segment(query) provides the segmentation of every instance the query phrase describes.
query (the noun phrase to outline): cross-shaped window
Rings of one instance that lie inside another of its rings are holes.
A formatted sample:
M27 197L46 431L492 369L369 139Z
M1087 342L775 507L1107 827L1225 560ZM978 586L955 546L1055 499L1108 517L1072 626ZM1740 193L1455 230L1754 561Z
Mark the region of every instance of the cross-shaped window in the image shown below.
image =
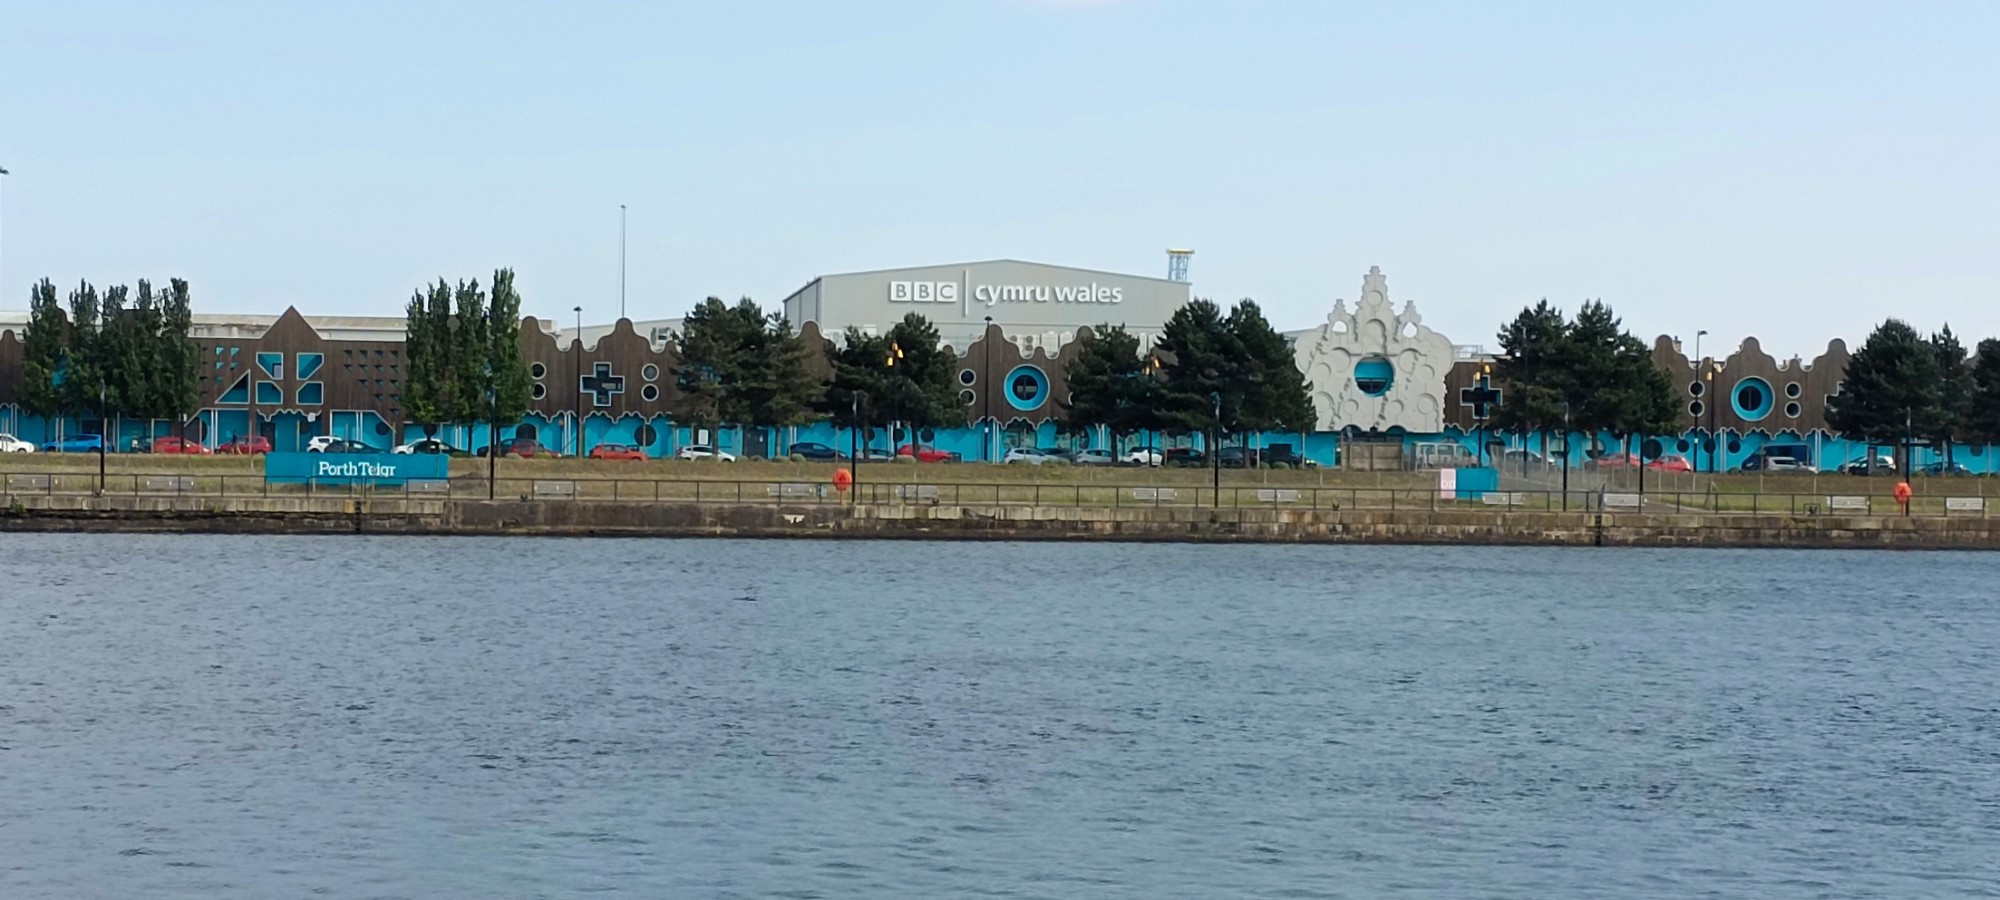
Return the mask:
M1475 379L1474 387L1462 388L1458 394L1462 406L1471 408L1473 419L1477 421L1487 421L1492 406L1501 403L1502 392L1492 387L1490 375L1482 374Z
M580 378L579 389L581 393L591 395L594 407L610 407L614 396L624 393L624 377L612 374L612 364L605 362L598 362L593 365L593 372Z

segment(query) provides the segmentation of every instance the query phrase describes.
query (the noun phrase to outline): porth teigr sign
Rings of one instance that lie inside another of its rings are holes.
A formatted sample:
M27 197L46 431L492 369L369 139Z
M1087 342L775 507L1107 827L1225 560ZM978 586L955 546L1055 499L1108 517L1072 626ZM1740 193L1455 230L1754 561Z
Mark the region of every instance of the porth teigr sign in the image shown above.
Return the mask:
M347 454L289 452L274 453L265 456L265 479L267 483L401 486L410 481L442 481L448 479L448 458L443 455Z

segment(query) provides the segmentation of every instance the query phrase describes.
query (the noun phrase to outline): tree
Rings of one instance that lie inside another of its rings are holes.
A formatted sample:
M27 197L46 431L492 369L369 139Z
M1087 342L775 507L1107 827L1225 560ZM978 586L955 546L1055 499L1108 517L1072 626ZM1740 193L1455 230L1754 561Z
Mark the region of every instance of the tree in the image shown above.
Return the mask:
M467 424L487 418L491 342L487 333L490 322L487 315L486 297L477 280L459 282L453 292L454 312L449 321L450 335L448 400L442 411L448 423Z
M86 281L69 295L70 317L69 351L62 362L60 391L64 408L71 413L102 412L105 387L100 356L101 300L95 288Z
M452 381L455 371L452 361L452 348L449 324L453 291L442 278L437 283L415 292L407 305L404 356L405 374L402 402L406 417L420 425L434 426L450 420L453 400Z
M835 421L866 428L888 424L891 398L893 394L891 370L884 362L890 351L890 340L884 336L863 334L858 328L849 326L840 345L832 349L828 357L834 373L820 402L820 410Z
M159 323L155 344L159 370L155 382L157 395L153 412L176 421L176 434L184 434L186 421L199 409L202 396L202 377L200 347L191 337L192 320L190 287L186 279L172 278L158 313Z
M1525 308L1498 333L1501 355L1495 360L1495 373L1501 393L1500 404L1489 414L1493 425L1500 429L1542 434L1545 448L1547 432L1562 427L1565 407L1576 400L1578 394L1571 343L1571 326L1565 315L1545 299L1534 306Z
M1971 395L1967 404L1966 433L1969 438L1989 443L2000 443L2000 339L1989 338L1981 341L1977 346L1971 369Z
M740 394L743 412L741 419L757 427L774 429L807 424L821 417L816 408L825 391L825 383L810 370L811 349L800 336L793 332L790 323L780 311L762 317L757 343L749 354Z
M1844 390L1828 401L1827 424L1845 435L1867 441L1871 449L1878 444L1900 444L1908 431L1934 435L1940 420L1940 371L1938 350L1903 321L1892 318L1882 323L1850 357L1844 373Z
M753 301L744 297L733 307L712 296L693 308L684 319L674 347L679 364L676 374L677 398L672 410L675 418L697 428L745 418L745 405L751 398L737 391L745 385L763 329L763 315Z
M1243 355L1217 304L1205 299L1196 299L1175 311L1164 326L1156 345L1163 355L1164 383L1160 391L1160 412L1171 429L1214 433L1227 430L1226 421L1241 404L1231 372L1243 363ZM1218 422L1215 410L1218 401L1222 407L1222 422Z
M1139 338L1121 326L1103 325L1093 331L1064 369L1070 396L1063 405L1067 422L1081 428L1104 427L1110 435L1112 453L1118 453L1120 436L1159 426L1160 418L1154 409L1158 384L1154 376L1157 357L1141 357Z
M531 398L533 381L521 344L521 298L514 286L514 274L511 269L502 268L494 271L490 302L490 324L485 328L487 371L486 388L492 392L485 413L495 418L494 427L500 422L516 422L526 414Z
M31 289L30 316L22 334L24 367L21 407L27 412L52 421L67 412L62 387L64 375L63 361L69 355L70 328L58 302L55 286L45 277Z
M1644 456L1643 438L1671 433L1680 427L1673 382L1667 373L1654 365L1644 342L1623 329L1621 321L1607 305L1596 300L1584 303L1570 327L1559 358L1566 361L1571 421L1576 428L1592 433L1608 432L1629 442L1640 440L1639 456Z
M1953 444L1966 436L1975 386L1965 347L1947 324L1941 331L1931 336L1930 343L1937 360L1939 382L1935 417L1924 435L1943 449L1944 460L1948 465L1953 460Z
M170 418L165 383L170 373L165 371L165 350L159 301L149 280L139 279L133 306L123 317L124 331L120 381L122 396L119 408L127 415L152 420Z
M958 397L955 374L959 366L958 356L941 344L939 330L921 314L910 313L890 329L888 348L883 360L893 375L888 384L892 393L891 412L914 429L961 425L966 422L966 412Z
M1311 430L1316 424L1317 418L1303 374L1297 367L1295 355L1289 342L1270 325L1255 302L1246 298L1236 304L1226 321L1231 341L1242 356L1242 364L1234 368L1232 386L1236 396L1236 428L1260 431L1277 430L1301 432Z

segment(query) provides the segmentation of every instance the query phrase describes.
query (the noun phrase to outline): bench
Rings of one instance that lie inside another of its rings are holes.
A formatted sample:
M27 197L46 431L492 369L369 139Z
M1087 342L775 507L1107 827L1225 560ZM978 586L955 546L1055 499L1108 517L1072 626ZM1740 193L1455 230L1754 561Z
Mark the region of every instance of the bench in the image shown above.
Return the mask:
M1984 512L1984 499L1980 497L1949 497L1944 499L1946 513L1955 512Z
M774 498L785 499L818 499L824 497L825 491L825 486L820 484L800 483L776 483L767 485L767 493Z
M1300 491L1293 489L1258 489L1255 496L1259 502L1276 503L1290 503L1297 502L1300 497Z
M906 501L915 501L937 503L940 496L938 487L934 485L895 485L893 494L896 498Z
M450 485L447 480L430 480L411 480L405 483L405 492L413 494L423 493L450 494Z
M162 492L181 493L192 492L196 489L195 478L190 476L146 476L142 484L142 490L149 492Z
M8 488L15 490L52 490L52 476L45 474L15 474L8 477Z
M1831 512L1843 512L1869 514L1872 510L1871 498L1865 496L1828 496L1827 501L1827 509Z
M1172 488L1140 487L1131 489L1132 500L1141 501L1163 502L1176 500L1176 491Z
M532 494L538 498L575 498L577 494L577 484L572 481L535 481L532 487Z
M1642 495L1635 493L1615 493L1607 492L1602 495L1601 507L1608 509L1612 508L1639 509L1642 505Z
M1502 492L1488 491L1481 494L1481 501L1484 505L1493 506L1519 506L1524 505L1524 495L1517 492Z

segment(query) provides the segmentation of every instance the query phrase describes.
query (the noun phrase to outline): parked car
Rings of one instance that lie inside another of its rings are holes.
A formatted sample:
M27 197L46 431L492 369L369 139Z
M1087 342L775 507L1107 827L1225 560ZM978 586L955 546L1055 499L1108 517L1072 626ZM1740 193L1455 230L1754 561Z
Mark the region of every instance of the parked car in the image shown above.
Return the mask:
M1873 457L1857 459L1839 467L1838 471L1845 474L1856 475L1895 474L1898 470L1894 459L1887 455L1877 455Z
M1692 472L1693 468L1686 458L1674 455L1666 455L1646 463L1646 468L1657 471L1681 473Z
M1107 466L1115 464L1116 460L1109 450L1101 449L1085 449L1071 454L1070 459L1073 464L1080 465L1100 465Z
M859 460L866 462L887 462L894 461L897 457L892 453L879 449L863 447L859 451Z
M634 445L605 443L594 446L587 457L594 460L643 461L649 459L644 451Z
M99 452L103 447L102 436L87 434L85 435L70 435L59 440L45 443L40 448L42 452L70 453L83 452Z
M1201 450L1190 448L1169 448L1164 455L1164 464L1173 467L1205 467L1207 463L1207 458Z
M909 457L913 456L920 462L948 462L957 459L954 454L939 450L932 446L904 444L897 448L896 453L898 457Z
M736 462L737 456L706 445L690 445L681 448L676 454L676 459L685 460L707 460L711 459L723 462Z
M1811 469L1809 461L1813 455L1809 446L1796 444L1775 444L1765 446L1744 460L1741 467L1742 472L1800 471Z
M1240 447L1225 447L1217 450L1217 464L1222 468L1234 469L1247 468L1255 468L1261 465L1261 455L1258 450Z
M1971 471L1961 463L1940 461L1928 464L1919 468L1917 473L1928 476L1971 476Z
M218 446L214 452L227 455L254 455L271 453L273 447L271 442L267 437L259 436L238 436ZM308 452L324 452L311 450L312 441L332 440L336 439L316 437L309 441Z
M378 449L365 444L341 438L322 436L316 436L307 443L306 452L313 453L344 454L356 454L379 453Z
M445 455L449 457L467 457L471 455L442 441L432 438L424 438L394 447L390 452L400 455Z
M1161 465L1163 461L1163 456L1157 449L1149 447L1132 448L1119 458L1119 463L1123 465L1156 467Z
M147 442L147 452L158 454L183 455L211 455L212 451L197 441L177 436L170 435L153 438Z
M1312 459L1298 455L1289 444L1280 444L1261 450L1261 461L1265 467L1279 469L1291 469L1317 467L1318 463Z
M500 446L500 456L519 458L560 458L560 453L543 446L534 438L516 438L502 439ZM483 458L489 454L489 448L482 447L476 452L476 456Z
M1498 461L1503 469L1520 472L1524 467L1528 470L1559 468L1560 463L1535 451L1523 449L1508 449L1501 454Z
M1587 467L1603 469L1634 468L1641 466L1639 458L1635 455L1627 453L1611 454L1594 458L1587 463Z
M1759 471L1773 474L1812 473L1811 467L1802 460L1786 457L1761 457L1746 461L1743 471ZM1756 468L1751 467L1753 462L1758 463Z
M812 461L834 461L844 458L844 454L825 444L816 442L794 442L789 449L789 455L795 456Z
M35 451L35 446L10 434L0 433L0 452L9 453L31 453Z
M1027 447L1010 448L1002 458L1001 462L1007 464L1025 464L1030 465L1067 464L1068 460L1061 455L1040 449Z

